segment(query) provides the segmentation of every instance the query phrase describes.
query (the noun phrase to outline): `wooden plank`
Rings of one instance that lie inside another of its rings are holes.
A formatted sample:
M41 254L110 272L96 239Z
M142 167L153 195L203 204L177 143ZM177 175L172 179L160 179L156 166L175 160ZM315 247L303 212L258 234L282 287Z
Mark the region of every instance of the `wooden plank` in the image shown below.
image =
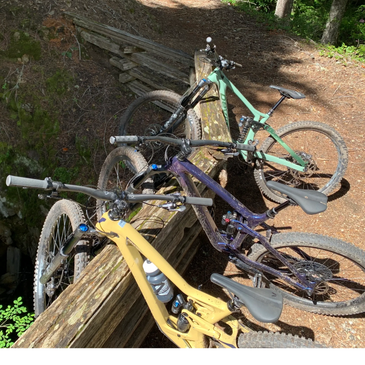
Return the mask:
M153 91L153 89L145 85L139 81L138 80L134 80L134 81L128 83L127 85L137 96L141 96L148 92Z
M92 34L88 32L84 31L81 31L80 36L88 42L93 44L99 47L121 56L125 54L121 51L121 50L119 45L109 40L109 39L96 34Z
M167 57L188 66L192 66L194 63L194 58L182 51L172 49L158 43L139 36L134 35L113 27L103 24L101 24L71 12L67 12L64 14L73 19L73 22L80 27L91 30L95 32L108 37L112 40L119 44L122 43L140 48L155 54Z
M123 83L124 84L129 82L135 80L135 77L134 77L128 73L126 72L122 72L124 73L119 74L119 82Z
M174 86L170 81L170 79L166 78L160 77L154 72L149 71L149 70L142 67L139 67L132 70L128 73L151 87L156 90L172 90L176 89L176 83Z
M156 72L160 73L167 76L189 85L189 77L186 73L182 72L175 68L171 66L167 65L163 63L151 56L144 53L134 53L130 56L132 60L137 63L145 66Z
M118 68L123 71L126 71L138 66L136 63L124 58L114 57L113 57L109 59L110 64Z

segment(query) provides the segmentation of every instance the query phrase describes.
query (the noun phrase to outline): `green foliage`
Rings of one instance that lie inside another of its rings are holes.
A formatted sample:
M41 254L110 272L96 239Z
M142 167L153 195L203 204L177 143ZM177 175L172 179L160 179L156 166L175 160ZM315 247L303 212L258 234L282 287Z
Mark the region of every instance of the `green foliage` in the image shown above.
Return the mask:
M12 306L8 306L4 310L2 305L0 305L0 348L7 348L11 347L16 340L30 327L34 320L34 314L28 313L27 308L23 305L21 296L18 299L13 301L14 305Z
M55 93L58 95L64 95L68 90L69 92L74 81L73 77L65 70L57 70L54 75L53 75L46 80L47 91L52 92L50 93Z
M284 21L274 16L276 0L254 0L250 1L228 0L222 0L223 2L228 3L245 12L252 16L257 20L263 23L270 29L282 29L295 34L303 38L320 42L324 30L328 19L330 8L333 0L294 0L293 9L289 22ZM341 23L338 41L338 46L323 46L322 54L331 57L335 57L341 59L349 58L364 62L365 56L365 5L359 4L363 1L357 0L353 0L348 3L345 14Z
M41 57L41 47L40 42L35 40L31 38L29 34L21 31L22 32L14 32L10 40L10 43L5 51L0 51L0 55L2 55L8 58L13 59L21 58L25 54L34 59L35 60L39 60Z
M61 167L57 167L54 171L52 175L52 179L55 181L59 181L63 183L68 184L72 182L77 176L80 170L76 167L71 168Z
M85 163L89 164L91 160L91 156L92 154L91 149L89 145L89 143L86 137L83 136L81 137L76 136L75 142L76 148L78 152L79 155Z

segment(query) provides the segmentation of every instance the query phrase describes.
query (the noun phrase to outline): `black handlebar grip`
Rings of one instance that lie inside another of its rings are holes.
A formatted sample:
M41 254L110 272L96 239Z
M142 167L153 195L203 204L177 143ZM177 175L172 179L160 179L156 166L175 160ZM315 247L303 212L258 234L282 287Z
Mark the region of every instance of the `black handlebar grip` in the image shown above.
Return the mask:
M139 141L138 136L113 136L111 137L110 138L110 142L111 144L122 143L130 143L137 142Z

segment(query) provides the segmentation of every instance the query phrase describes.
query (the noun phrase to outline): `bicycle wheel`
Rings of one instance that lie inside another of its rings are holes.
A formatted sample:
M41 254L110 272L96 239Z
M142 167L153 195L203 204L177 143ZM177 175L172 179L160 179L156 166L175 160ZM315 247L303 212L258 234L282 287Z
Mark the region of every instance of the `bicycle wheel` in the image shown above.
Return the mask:
M258 331L260 332L253 332L243 333L239 335L238 342L238 347L241 348L322 348L326 347L319 343L315 342L310 339L300 337L289 334L281 333L264 332Z
M116 189L121 191L125 190L136 174L146 169L148 165L142 155L133 148L128 146L123 146L112 150L103 163L98 180L98 189L112 191ZM102 216L109 208L109 203L101 200L96 200L96 206L97 218L99 221ZM140 189L134 190L135 193L144 193L146 194L153 193L153 189L146 186L146 184L152 184L152 179L147 181Z
M195 139L201 139L201 129L200 122L196 114L192 109L182 112L181 116L176 118L182 121L177 123L177 125L162 133L160 133L161 126L167 121L176 110L180 104L181 96L173 92L164 90L157 90L145 94L131 103L121 118L119 128L119 135L128 135L153 136L157 134ZM159 143L150 143L139 147L140 151L148 163L164 164L165 160L166 146ZM174 155L172 150L171 155Z
M82 241L79 242L76 248L62 264L46 284L42 285L39 281L45 269L52 259L58 252L68 237L81 223L85 223L83 212L77 203L67 200L58 200L52 207L46 217L42 230L39 242L35 265L34 284L34 309L36 317L40 315L45 309L49 307L60 294L65 290L67 286L75 282L79 277L82 271L88 263L88 246Z
M331 127L322 123L307 121L302 121L286 125L278 130L277 133L283 141L299 155L304 161L309 162L306 171L302 172L297 171L276 163L261 160L257 160L254 176L257 184L264 195L275 202L280 203L286 200L285 196L278 192L272 190L267 187L266 183L270 180L276 181L296 188L317 190L327 195L335 189L336 185L340 182L344 175L348 164L348 152L344 141L340 135ZM264 142L261 148L262 152L293 162L295 161L286 150L276 141L272 137L268 137Z
M302 274L309 280L319 282L312 297L310 297L303 291L293 287L280 278L264 273L266 280L282 291L285 302L289 305L305 311L330 315L351 315L365 312L365 252L357 247L337 239L315 234L301 233L286 233L272 235L271 245L283 255ZM290 276L290 271L260 244L254 244L248 257L252 260L259 262Z

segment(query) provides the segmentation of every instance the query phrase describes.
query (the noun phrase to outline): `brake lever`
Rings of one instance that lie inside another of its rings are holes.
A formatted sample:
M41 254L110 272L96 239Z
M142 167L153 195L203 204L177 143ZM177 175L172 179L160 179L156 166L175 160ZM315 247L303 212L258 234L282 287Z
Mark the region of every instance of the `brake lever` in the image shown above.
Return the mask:
M186 206L182 205L178 206L176 203L172 202L168 202L163 204L158 205L158 207L165 209L171 212L176 211L182 212L186 210Z
M234 150L228 149L222 149L221 152L225 155L238 156L239 154L239 152L238 151L234 152L232 151Z

